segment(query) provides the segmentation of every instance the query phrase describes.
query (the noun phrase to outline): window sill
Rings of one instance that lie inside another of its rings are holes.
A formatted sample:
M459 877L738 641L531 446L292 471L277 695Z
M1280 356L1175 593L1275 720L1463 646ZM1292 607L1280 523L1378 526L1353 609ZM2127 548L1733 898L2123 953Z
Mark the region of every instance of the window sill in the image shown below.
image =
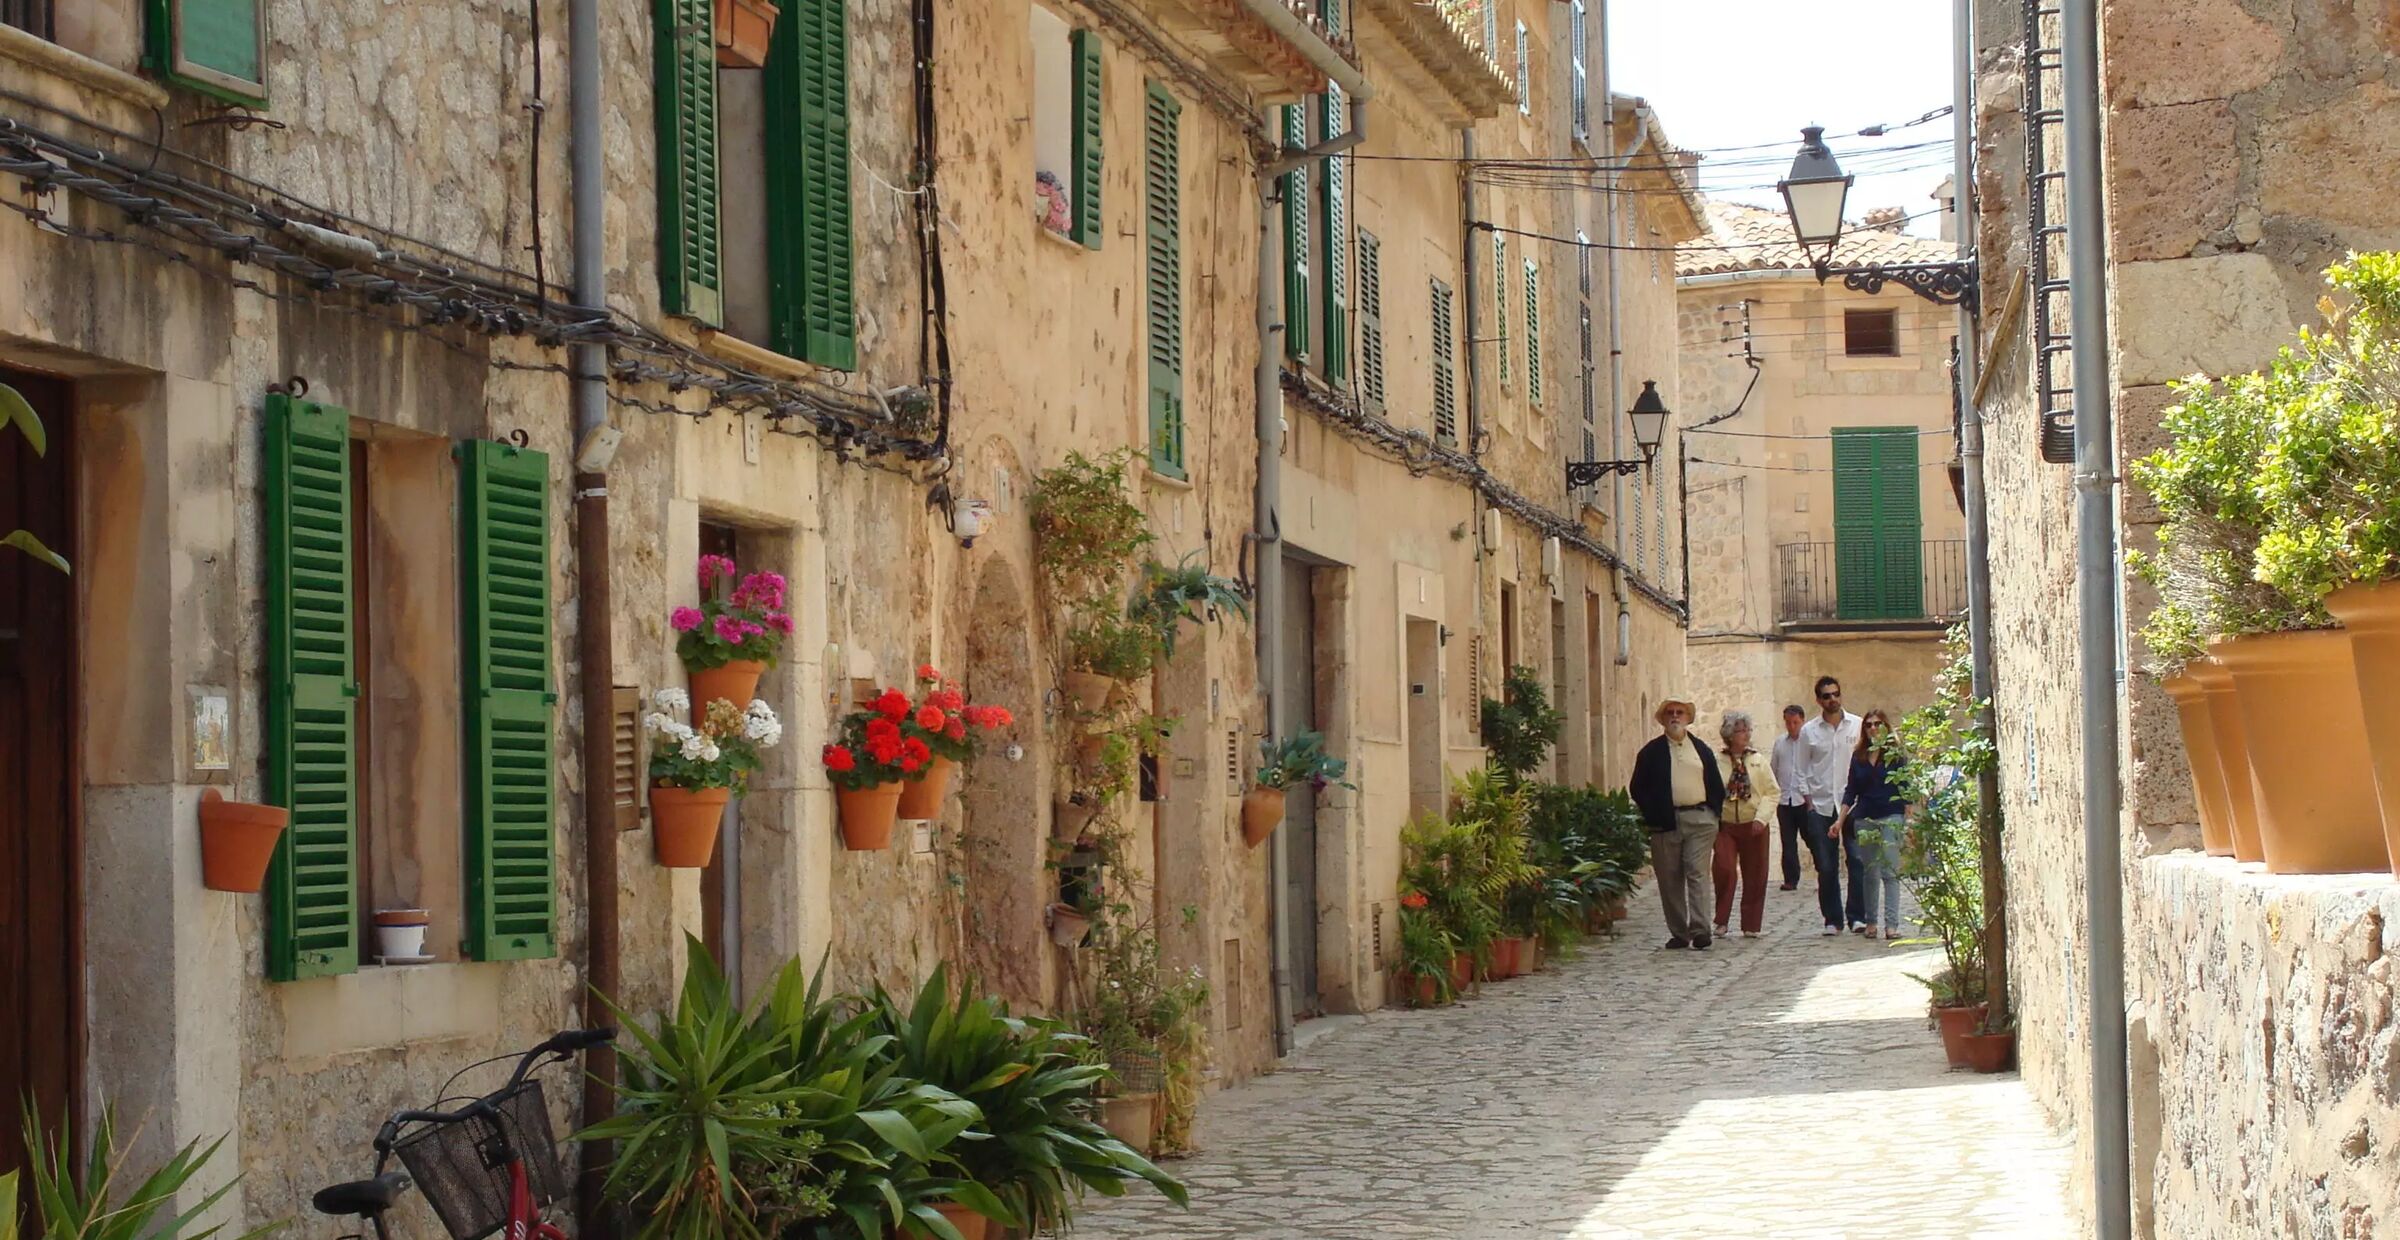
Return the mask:
M1034 226L1037 235L1074 253L1081 254L1090 253L1091 249L1070 236L1056 232L1037 220Z
M1152 464L1145 462L1145 470L1149 484L1176 492L1187 493L1193 491L1194 485L1188 477L1180 477L1162 471Z
M1923 362L1920 357L1905 355L1888 356L1882 355L1852 355L1833 353L1826 358L1827 371L1912 371L1922 368Z
M818 379L820 368L713 328L697 327L695 345L701 351L719 359L741 365L771 376L799 380Z
M148 80L10 26L0 25L0 61L16 63L145 109L165 109L171 97L164 88Z

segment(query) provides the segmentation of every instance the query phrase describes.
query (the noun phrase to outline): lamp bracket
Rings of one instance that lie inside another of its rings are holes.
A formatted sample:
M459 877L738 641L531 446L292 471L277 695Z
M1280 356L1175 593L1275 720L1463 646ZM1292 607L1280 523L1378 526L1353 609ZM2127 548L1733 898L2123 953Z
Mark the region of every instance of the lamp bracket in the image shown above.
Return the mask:
M1565 465L1567 487L1571 490L1591 485L1612 474L1634 475L1647 465L1645 460L1571 461Z
M1896 284L1937 305L1963 305L1971 314L1978 311L1978 266L1973 262L1835 267L1820 259L1814 267L1821 284L1834 275L1841 275L1846 289L1871 294L1880 293L1887 284Z

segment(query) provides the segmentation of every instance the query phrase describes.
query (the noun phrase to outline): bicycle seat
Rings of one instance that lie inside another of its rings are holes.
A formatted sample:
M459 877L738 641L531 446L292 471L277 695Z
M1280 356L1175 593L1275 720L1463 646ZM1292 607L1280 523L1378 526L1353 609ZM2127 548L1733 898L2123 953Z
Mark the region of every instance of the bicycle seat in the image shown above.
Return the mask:
M372 1179L338 1184L319 1190L312 1199L312 1206L322 1214L339 1216L350 1215L372 1216L387 1211L400 1194L412 1186L412 1179L404 1172L392 1171Z

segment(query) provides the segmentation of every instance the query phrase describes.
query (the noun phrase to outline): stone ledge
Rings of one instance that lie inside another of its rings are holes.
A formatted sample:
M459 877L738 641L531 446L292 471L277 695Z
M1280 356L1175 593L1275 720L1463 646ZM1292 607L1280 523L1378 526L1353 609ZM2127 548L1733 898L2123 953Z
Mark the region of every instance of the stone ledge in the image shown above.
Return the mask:
M152 82L16 28L0 24L0 60L24 66L146 109L163 109L171 98L165 89Z

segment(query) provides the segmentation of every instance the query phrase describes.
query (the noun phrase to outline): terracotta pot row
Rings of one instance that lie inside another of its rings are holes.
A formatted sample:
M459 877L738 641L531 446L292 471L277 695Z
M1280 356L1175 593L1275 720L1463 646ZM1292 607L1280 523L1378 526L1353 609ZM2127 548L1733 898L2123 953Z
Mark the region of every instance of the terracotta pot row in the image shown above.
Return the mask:
M1969 1006L1940 1007L1934 1010L1949 1066L1986 1074L2002 1072L2012 1066L2017 1035L2013 1029L1990 1034L1980 1031L1989 1008L1985 1003Z
M2176 703L2208 853L2263 863L2270 872L2290 874L2400 873L2400 715L2363 704L2400 701L2400 584L2388 583L2336 591L2326 602L2343 629L2244 636L2211 643L2208 655L2164 683Z

